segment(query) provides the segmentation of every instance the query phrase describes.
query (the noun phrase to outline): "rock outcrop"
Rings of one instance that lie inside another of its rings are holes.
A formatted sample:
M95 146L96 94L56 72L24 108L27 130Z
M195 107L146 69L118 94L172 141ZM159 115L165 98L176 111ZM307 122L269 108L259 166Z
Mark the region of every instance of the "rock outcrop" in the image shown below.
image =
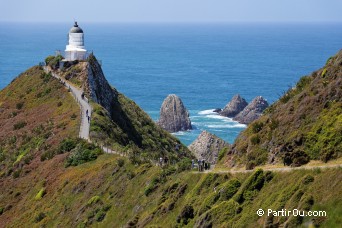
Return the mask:
M192 127L188 112L180 98L174 94L172 94L167 96L167 97L163 102L160 111L160 118L158 122L158 125L162 127L164 129L170 132L174 132L190 130L192 129Z
M88 72L85 89L86 94L89 94L92 100L104 107L108 111L112 114L116 111L113 108L118 96L118 91L110 86L110 85L105 77L100 64L96 59L94 55L91 54L88 58L88 64L87 66Z
M217 161L219 152L225 147L229 147L229 144L217 136L206 131L203 131L198 137L192 144L188 146L189 150L195 155L197 159L204 159L214 165Z
M268 107L268 103L262 96L258 96L251 101L240 113L233 118L234 120L244 124L248 124L255 120L260 116L261 116L263 111Z
M230 117L234 117L244 109L248 104L244 98L243 98L238 94L232 98L232 99L224 108L219 114L223 116Z

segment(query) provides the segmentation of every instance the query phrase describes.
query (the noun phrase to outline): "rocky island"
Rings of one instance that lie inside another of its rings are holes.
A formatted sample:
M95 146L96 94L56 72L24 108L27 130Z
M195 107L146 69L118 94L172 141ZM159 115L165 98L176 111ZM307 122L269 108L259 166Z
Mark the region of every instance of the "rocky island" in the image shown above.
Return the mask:
M169 94L165 99L162 104L160 111L160 117L157 123L161 127L169 132L174 132L190 130L192 129L191 121L189 117L189 113L185 107L182 101L178 96L174 94Z

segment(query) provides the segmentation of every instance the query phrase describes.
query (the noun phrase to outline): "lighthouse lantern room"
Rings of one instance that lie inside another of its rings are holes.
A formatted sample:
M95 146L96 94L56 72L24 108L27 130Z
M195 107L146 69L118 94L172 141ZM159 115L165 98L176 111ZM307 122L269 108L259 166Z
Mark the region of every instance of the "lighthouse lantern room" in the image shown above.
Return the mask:
M77 22L76 21L74 25L70 30L68 36L68 45L66 45L65 53L64 57L66 61L83 60L87 59L86 58L86 54L87 52L84 45L84 34L82 29L78 26Z

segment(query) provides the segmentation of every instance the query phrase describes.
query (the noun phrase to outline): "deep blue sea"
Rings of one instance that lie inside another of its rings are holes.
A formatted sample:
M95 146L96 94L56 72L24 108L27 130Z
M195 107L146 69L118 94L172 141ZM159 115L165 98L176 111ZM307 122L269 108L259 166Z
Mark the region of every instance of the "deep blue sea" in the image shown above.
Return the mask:
M327 59L342 48L342 24L92 24L79 22L80 27L84 30L86 48L93 51L97 58L101 60L104 72L109 82L120 91L140 105L154 120L158 119L160 106L167 95L173 93L178 95L189 110L195 130L176 133L183 143L190 144L202 130L207 130L232 143L244 126L224 117L217 116L212 109L224 106L238 92L248 101L259 95L263 96L271 103L277 100L281 94L296 82L301 76L306 75L323 66ZM46 56L54 54L56 50L64 50L67 40L67 34L73 23L68 24L34 24L0 23L0 89L4 88L15 77L26 69L43 61Z

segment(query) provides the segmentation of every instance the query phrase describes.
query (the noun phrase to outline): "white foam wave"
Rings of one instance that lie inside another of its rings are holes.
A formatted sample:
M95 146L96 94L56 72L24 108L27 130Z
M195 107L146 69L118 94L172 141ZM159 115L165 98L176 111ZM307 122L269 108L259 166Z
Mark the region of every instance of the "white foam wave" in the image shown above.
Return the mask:
M206 115L215 113L214 110L216 109L211 109L209 110L204 110L197 113L201 115Z
M207 115L204 117L215 119L226 120L227 118L228 117L224 117L219 115Z
M235 125L227 124L208 124L210 125L206 125L206 127L211 128L218 128L216 129L225 128L227 129L232 128L244 128L247 126L243 124L233 124Z

